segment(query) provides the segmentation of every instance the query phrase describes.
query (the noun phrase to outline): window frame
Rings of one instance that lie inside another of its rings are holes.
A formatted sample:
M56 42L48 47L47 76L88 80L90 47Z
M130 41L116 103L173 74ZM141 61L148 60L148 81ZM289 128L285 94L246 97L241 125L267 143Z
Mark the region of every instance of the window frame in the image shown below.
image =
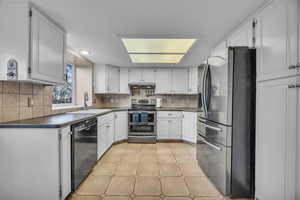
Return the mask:
M71 62L66 62L64 66L65 69L64 70L65 74L64 72L64 78L66 75L66 67L67 65L71 65L72 67L72 101L71 103L67 103L55 104L53 102L53 98L52 101L52 108L55 109L71 107L75 107L76 105L76 75L75 64ZM58 84L57 86L59 86ZM65 83L65 80L64 81ZM53 94L53 91L52 92Z

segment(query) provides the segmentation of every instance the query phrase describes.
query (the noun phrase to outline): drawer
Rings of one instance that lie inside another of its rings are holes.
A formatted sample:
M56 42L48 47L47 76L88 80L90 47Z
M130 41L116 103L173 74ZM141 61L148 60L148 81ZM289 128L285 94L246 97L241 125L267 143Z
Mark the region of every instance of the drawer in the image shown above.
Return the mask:
M157 117L160 118L183 118L183 115L181 111L160 111L157 113Z
M110 114L106 114L102 116L98 117L98 126L100 126L110 121L114 120L115 116L114 113L108 113Z

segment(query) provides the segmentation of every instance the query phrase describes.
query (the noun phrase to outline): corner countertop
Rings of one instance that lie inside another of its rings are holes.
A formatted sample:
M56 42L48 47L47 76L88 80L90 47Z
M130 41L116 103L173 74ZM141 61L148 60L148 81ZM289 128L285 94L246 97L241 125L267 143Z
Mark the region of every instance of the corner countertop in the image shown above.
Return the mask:
M31 119L21 120L8 122L0 123L0 128L61 128L78 122L96 117L107 114L112 112L123 111L130 109L127 107L112 107L108 108L101 108L107 110L102 112L96 113L80 113L76 112L72 113L66 113L49 116L40 117ZM192 112L196 112L199 110L196 108L191 108L175 107L171 108L161 107L162 108L157 108L157 111L181 111Z

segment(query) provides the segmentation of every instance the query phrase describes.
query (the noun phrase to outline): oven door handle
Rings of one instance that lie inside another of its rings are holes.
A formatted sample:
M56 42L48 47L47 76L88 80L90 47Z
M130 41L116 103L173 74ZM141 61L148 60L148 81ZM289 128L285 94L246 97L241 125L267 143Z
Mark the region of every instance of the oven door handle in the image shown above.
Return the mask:
M210 129L214 130L218 132L222 132L222 129L217 127L212 126L203 122L199 120L200 123L206 127Z
M197 134L201 137L201 141L208 145L209 146L219 151L222 151L221 147L219 147L207 141L204 137L199 134Z

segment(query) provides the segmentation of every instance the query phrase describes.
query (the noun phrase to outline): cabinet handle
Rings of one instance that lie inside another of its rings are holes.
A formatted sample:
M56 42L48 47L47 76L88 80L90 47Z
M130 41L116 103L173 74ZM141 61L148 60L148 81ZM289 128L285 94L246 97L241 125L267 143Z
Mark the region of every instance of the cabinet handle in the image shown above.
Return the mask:
M300 68L300 64L295 64L297 65L291 65L287 68L290 70L293 70L299 68Z
M299 84L291 84L290 84L289 83L288 88L292 89L290 88L296 88L297 86L298 85L299 88L300 86Z

